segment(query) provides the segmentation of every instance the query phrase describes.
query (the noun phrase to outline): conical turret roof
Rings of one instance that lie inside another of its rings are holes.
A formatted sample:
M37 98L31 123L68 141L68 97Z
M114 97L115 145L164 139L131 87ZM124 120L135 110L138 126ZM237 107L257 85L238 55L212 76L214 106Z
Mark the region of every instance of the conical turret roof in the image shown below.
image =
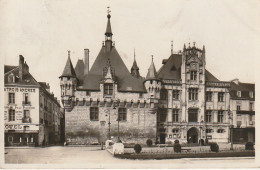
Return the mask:
M106 30L105 35L108 36L112 36L113 35L110 21L111 15L109 14L108 13L107 18L108 18Z
M150 67L149 66L148 72L146 78L148 80L154 79L158 79L157 72L156 73L156 68L155 68L153 60L152 61Z
M70 59L70 56L68 56L68 58L62 74L60 77L76 77L76 74L74 68Z

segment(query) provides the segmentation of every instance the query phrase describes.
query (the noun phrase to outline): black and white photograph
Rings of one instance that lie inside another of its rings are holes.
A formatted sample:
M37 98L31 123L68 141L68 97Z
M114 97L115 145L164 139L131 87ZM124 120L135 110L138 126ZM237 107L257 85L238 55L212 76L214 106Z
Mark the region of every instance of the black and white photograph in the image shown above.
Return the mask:
M164 1L132 0L73 0L1 0L0 5L0 40L1 84L0 100L1 124L0 140L1 146L1 168L43 169L50 168L69 169L73 168L124 169L163 169L206 168L259 168L257 153L259 149L257 124L259 120L256 89L259 80L260 18L260 0L254 0L168 0Z

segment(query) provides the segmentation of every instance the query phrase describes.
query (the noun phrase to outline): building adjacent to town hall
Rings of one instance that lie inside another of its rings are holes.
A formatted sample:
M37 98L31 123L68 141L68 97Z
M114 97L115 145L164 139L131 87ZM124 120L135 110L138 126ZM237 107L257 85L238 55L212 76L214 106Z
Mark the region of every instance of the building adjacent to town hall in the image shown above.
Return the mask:
M240 142L254 141L254 84L241 83L237 80L225 82L218 79L206 69L206 52L205 47L199 48L194 45L184 46L182 51L175 53L172 52L170 56L162 61L162 67L157 71L152 60L149 68L146 77L142 77L139 73L139 68L135 59L130 71L127 68L117 51L112 38L113 35L110 20L112 15L108 14L107 28L105 34L105 41L91 68L89 68L89 49L84 49L85 56L84 61L79 59L74 69L69 55L63 72L60 77L61 94L62 102L65 108L65 123L66 139L68 144L80 144L99 143L112 137L118 138L125 143L145 143L147 139L151 139L155 142L163 143L172 142L177 139L182 143L198 143L200 139L207 140L211 142L230 142L233 135L234 141Z
M37 82L34 78L29 71L29 67L24 60L24 57L20 55L19 61L19 65L15 66L5 65L4 70L4 93L5 97L4 106L5 135L5 146L21 145L34 146L49 144L54 144L62 142L61 139L65 140L62 136L64 127L62 127L64 119L64 110L62 110L60 105L53 93L50 93L50 88L49 84L42 82Z

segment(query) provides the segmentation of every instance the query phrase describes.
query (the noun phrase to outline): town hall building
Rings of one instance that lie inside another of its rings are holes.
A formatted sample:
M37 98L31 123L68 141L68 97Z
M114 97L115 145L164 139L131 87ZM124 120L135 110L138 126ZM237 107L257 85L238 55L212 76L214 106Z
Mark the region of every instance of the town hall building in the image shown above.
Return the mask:
M68 144L88 144L101 143L108 139L115 138L120 140L124 143L145 143L147 139L151 139L155 142L160 143L170 143L177 139L182 143L199 143L200 140L212 142L231 142L231 135L241 136L236 139L239 142L254 141L254 88L254 84L245 83L241 83L237 80L231 81L220 81L206 69L206 54L205 45L201 48L196 47L196 44L185 46L184 44L183 50L178 53L172 52L168 58L163 60L161 68L157 71L152 60L149 68L146 77L142 77L139 72L139 68L135 59L130 71L129 71L116 49L112 39L113 35L111 27L111 15L107 14L107 26L105 34L105 41L91 68L89 66L89 49L84 50L84 61L79 59L74 69L69 53L65 67L60 77L61 97L65 110L65 122L66 140ZM241 106L239 111L237 105ZM239 125L236 123L240 121Z

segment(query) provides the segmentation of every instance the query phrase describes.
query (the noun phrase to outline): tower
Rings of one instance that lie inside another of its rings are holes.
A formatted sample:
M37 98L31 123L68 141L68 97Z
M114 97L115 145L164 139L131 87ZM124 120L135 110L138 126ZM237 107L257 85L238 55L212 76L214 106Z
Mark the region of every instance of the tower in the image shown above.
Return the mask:
M147 75L145 81L145 86L148 93L148 97L150 100L150 102L153 102L158 103L158 101L160 94L161 86L161 82L159 78L158 80L158 77L155 66L154 67L153 57L152 55L152 61L150 67L149 67Z
M60 78L61 94L61 99L65 109L67 110L65 111L70 111L73 109L74 105L74 98L75 98L74 94L76 89L77 83L77 79L76 74L74 68L70 59L70 51L68 51L68 58L64 69L62 75L58 78Z

